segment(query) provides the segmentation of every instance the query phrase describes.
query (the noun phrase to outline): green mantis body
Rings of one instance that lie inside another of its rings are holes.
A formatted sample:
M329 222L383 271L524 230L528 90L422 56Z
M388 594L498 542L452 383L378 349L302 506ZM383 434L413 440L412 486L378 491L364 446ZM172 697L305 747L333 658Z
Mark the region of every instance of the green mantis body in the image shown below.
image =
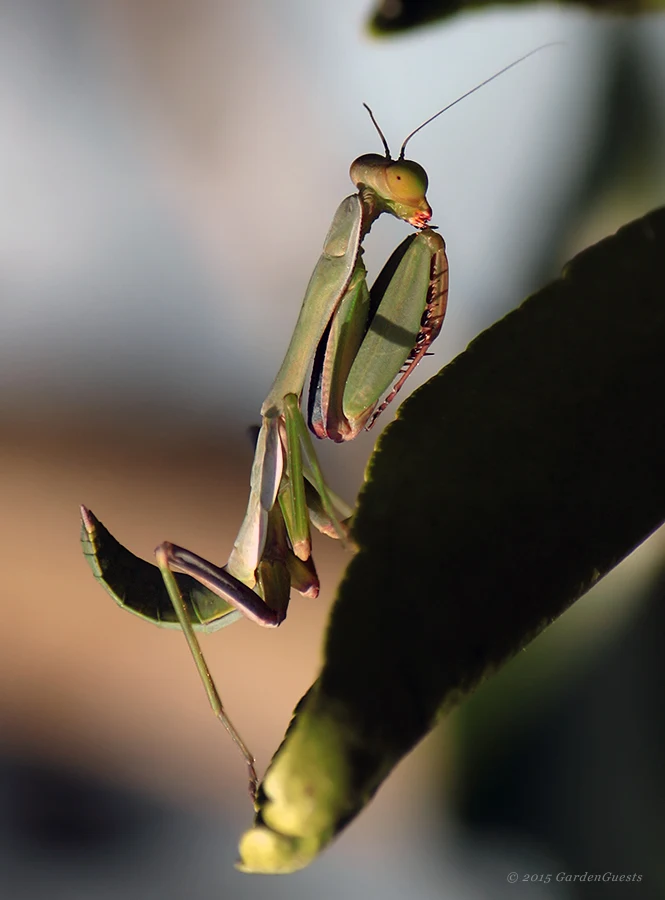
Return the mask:
M285 616L291 586L306 596L317 596L319 583L311 557L310 520L326 534L346 539L345 523L352 511L326 487L299 405L309 369L313 367L308 402L309 428L319 437L341 441L353 439L389 403L439 332L446 308L448 267L443 239L426 225L432 213L425 197L428 178L419 164L370 154L354 161L350 173L359 191L340 203L309 284L288 351L264 404L252 470L248 508L227 565L223 569L184 549L165 542L156 551L158 568L138 558L116 541L91 512L82 507L82 546L97 579L123 608L160 625L183 628L212 706L244 754L250 770L250 790L254 795L256 783L252 757L225 714L193 630L214 631L244 615L262 626L278 626ZM361 244L379 214L389 212L421 229L401 244L392 256L372 291L368 291ZM379 399L401 373L390 395L377 410Z
M285 359L263 404L251 475L248 508L227 564L222 568L183 548L165 542L156 549L157 568L125 549L87 509L82 508L82 548L97 579L121 607L154 623L183 630L212 707L241 750L248 765L251 795L255 796L257 782L253 758L226 715L196 637L195 630L215 631L243 615L261 625L274 628L285 618L291 586L305 596L317 596L320 587L311 555L310 523L331 536L347 540L347 521L353 511L326 486L309 434L339 442L354 439L363 428L369 428L405 382L440 331L445 313L448 289L448 264L443 239L429 225L431 210L426 198L428 178L420 164L403 158L406 144L417 131L452 105L447 106L409 135L395 161L369 109L385 148L385 156L370 153L355 160L349 173L357 191L340 203L313 271ZM417 229L393 253L372 289L368 290L361 245L374 222L383 213L391 214ZM307 424L300 407L309 370L311 375L306 404ZM522 60L516 61L465 95L469 94Z

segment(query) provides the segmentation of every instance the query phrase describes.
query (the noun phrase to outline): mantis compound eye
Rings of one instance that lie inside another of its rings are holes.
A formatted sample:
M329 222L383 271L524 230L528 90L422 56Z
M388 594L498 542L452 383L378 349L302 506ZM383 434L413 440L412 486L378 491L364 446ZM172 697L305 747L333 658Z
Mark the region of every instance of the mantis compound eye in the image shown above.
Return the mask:
M387 167L386 172L386 181L390 191L396 200L403 202L416 201L424 197L428 186L428 178L424 169L417 163L402 159Z

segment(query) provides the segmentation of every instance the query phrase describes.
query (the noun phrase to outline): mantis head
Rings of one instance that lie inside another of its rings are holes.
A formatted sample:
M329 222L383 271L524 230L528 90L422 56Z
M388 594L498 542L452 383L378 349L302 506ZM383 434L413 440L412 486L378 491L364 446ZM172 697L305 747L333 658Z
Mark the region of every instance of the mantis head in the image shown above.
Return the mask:
M356 159L351 165L350 178L357 187L371 190L378 208L382 211L388 212L418 228L424 227L431 219L432 211L425 196L428 185L428 178L424 168L414 161L404 159L392 160L389 155L367 154Z
M548 47L562 43L553 42L536 48L503 68L450 103L428 118L410 133L403 142L397 159L393 160L385 137L370 107L363 103L381 139L386 155L366 154L356 159L351 166L350 175L353 182L359 189L371 192L371 199L377 212L388 212L418 228L426 226L431 218L432 211L425 196L428 185L428 177L422 166L415 162L404 158L407 144L415 135L445 112L461 101L531 56Z

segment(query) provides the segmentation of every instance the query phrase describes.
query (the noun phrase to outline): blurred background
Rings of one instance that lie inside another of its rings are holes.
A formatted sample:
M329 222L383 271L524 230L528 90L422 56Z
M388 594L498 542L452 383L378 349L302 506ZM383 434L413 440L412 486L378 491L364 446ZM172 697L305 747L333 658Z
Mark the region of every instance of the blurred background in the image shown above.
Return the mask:
M663 534L657 534L485 687L403 763L359 820L307 871L287 879L247 877L234 872L237 838L251 820L243 763L211 715L182 638L122 613L94 582L78 545L78 505L85 502L130 549L147 558L162 539L176 541L220 563L226 560L245 508L252 452L247 434L281 360L312 268L339 199L352 191L347 168L356 155L381 149L361 102L370 103L394 150L418 123L511 61L547 41L565 42L537 55L462 103L416 137L409 151L430 173L429 200L448 247L452 285L446 328L409 387L433 374L477 334L551 277L571 254L662 202L665 195L665 20L595 17L570 7L474 13L387 42L369 39L365 1L249 0L0 0L0 401L3 579L0 637L0 896L5 897L394 897L662 897L665 721L662 712ZM271 633L244 622L202 641L229 712L264 768L281 739L292 709L316 675L326 617L346 556L334 543L321 538L314 549L324 589L316 602L295 596L285 626ZM346 446L320 447L333 487L351 501L358 489L377 431ZM365 258L375 272L405 232L395 220L374 227ZM557 882L556 872L642 874L639 884ZM520 881L541 872L552 880Z

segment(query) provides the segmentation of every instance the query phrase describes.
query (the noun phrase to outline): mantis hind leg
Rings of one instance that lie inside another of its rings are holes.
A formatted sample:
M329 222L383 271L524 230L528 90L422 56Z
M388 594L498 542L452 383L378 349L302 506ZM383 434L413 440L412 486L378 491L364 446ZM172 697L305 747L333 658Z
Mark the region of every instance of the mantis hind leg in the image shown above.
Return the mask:
M191 623L187 608L171 567L175 562L173 545L165 542L155 550L157 564L161 573L166 589L183 632L212 709L238 748L244 759L248 770L250 797L255 801L258 788L258 779L255 767L255 759L225 711L218 691Z
M242 754L248 768L250 796L255 800L258 783L254 758L241 736L226 713L218 691L195 633L186 602L174 573L179 572L192 578L219 596L255 623L268 627L277 627L286 617L291 581L303 580L311 590L313 576L318 591L318 580L312 565L304 572L294 571L286 552L287 548L279 518L272 510L268 518L266 545L257 571L258 585L263 594L263 598L223 568L218 567L193 552L167 542L160 545L155 552L157 564L167 593L187 643L213 712L223 725Z

